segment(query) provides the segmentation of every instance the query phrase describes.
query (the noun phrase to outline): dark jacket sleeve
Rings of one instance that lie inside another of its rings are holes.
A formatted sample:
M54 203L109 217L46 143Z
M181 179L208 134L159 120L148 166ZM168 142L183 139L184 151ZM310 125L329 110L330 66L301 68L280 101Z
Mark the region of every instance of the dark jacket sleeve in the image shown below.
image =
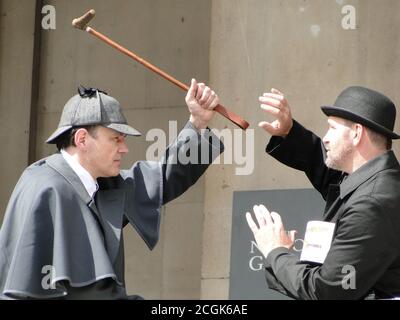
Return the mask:
M176 198L186 191L191 186L201 177L208 167L223 151L224 147L221 141L208 129L204 130L201 134L196 130L189 121L180 133L176 141L168 147L162 160L163 192L162 205Z
M348 206L338 224L336 233L329 252L323 265L314 265L300 262L298 257L285 248L277 248L270 252L265 261L266 280L269 287L293 298L298 299L360 299L365 297L384 273L395 258L399 249L398 245L393 237L394 231L388 212L377 200L369 196L359 198Z
M319 191L325 200L329 189L329 185L339 183L342 179L344 175L342 172L330 169L325 164L325 150L322 142L320 138L310 131L306 129L296 121L293 121L293 126L290 132L285 138L273 136L270 140L266 148L267 153L282 163L292 168L303 171L305 173L315 189Z
M125 217L123 227L129 221L139 233L151 250L159 239L160 217L160 210L162 205L178 197L196 182L212 162L224 150L221 142L209 129L200 134L189 121L180 132L177 138L166 150L163 157L159 162L153 161L140 161L134 164L130 170L122 170L118 178L106 180L117 182L112 186L108 187L125 189Z
M178 137L167 147L162 158L159 162L151 161L139 161L133 165L131 169L127 170L121 170L120 177L113 179L107 179L107 188L120 188L124 186L128 191L128 196L138 202L142 202L143 206L150 206L145 203L158 207L176 198L185 192L189 188L199 179L209 166L224 150L224 146L218 137L214 135L210 129L206 129L200 134L189 121L179 133ZM104 179L99 179L101 186ZM116 183L110 184L110 181Z

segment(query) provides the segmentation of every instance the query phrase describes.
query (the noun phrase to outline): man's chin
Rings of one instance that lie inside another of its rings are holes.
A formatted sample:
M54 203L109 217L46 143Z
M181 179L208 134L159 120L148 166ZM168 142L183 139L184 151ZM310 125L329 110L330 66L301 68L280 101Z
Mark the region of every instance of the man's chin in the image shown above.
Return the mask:
M339 171L343 171L343 168L334 161L332 161L328 159L325 160L325 165L330 169Z
M330 169L334 169L336 170L334 162L327 158L325 161L325 165Z
M119 175L120 174L120 170L117 171L111 175L109 176L111 177L115 177Z

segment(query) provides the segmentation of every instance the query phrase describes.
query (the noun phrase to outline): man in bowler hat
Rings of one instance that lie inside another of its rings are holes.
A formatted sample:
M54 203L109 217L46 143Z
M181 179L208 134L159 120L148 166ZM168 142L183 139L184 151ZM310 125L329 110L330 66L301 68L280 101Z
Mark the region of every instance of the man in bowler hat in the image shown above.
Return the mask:
M223 151L223 146L207 127L219 99L213 90L193 80L186 96L186 103L190 112L190 119L175 141L169 146L160 162L142 161L136 163L128 170L120 170L121 160L128 152L126 136L139 136L139 132L128 124L118 101L99 89L79 87L79 92L66 103L57 130L47 139L47 143L56 144L60 152L34 163L24 171L11 196L0 232L0 298L7 299L140 299L140 296L128 296L125 289L124 270L124 248L122 230L128 224L134 227L149 249L153 249L159 238L161 206L179 196L197 181L211 163ZM180 160L189 153L198 154L198 161L191 156L189 162Z
M395 123L396 111L395 106L391 100L381 93L364 87L353 86L344 90L338 97L333 105L320 107L328 117L328 131L322 140L292 119L290 108L284 94L274 89L260 97L261 108L277 119L271 123L264 121L258 125L273 136L266 147L267 153L285 165L304 172L314 186L321 194L326 202L323 221L335 223L331 245L323 263L310 261L300 261L298 257L289 250L293 246L295 231L285 231L280 215L269 211L264 205L254 206L255 221L250 213L246 214L247 221L260 250L264 256L265 272L268 287L296 299L362 299L366 298L389 299L400 295L400 166L391 148L393 139L398 139L399 135L393 132Z

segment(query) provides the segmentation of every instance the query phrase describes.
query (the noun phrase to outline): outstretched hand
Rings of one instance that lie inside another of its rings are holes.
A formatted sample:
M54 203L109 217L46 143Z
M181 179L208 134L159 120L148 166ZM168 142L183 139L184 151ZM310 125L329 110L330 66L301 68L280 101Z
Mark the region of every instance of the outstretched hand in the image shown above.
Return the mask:
M250 213L246 212L246 219L257 243L259 249L266 259L266 256L274 249L280 247L284 247L288 249L292 248L294 244L296 231L294 230L289 232L285 231L280 215L274 211L270 213L264 205L255 205L253 208L258 225L254 221Z
M258 125L273 136L280 136L285 137L290 131L293 125L293 121L289 105L283 93L275 89L271 89L271 93L265 93L258 99L261 103L260 107L267 112L277 118L274 122L261 121Z
M213 110L219 103L219 99L215 92L208 87L203 83L199 83L194 79L191 80L191 85L187 93L185 100L189 110L191 114L190 119L194 127L198 129L202 129L206 128L209 122L215 114Z

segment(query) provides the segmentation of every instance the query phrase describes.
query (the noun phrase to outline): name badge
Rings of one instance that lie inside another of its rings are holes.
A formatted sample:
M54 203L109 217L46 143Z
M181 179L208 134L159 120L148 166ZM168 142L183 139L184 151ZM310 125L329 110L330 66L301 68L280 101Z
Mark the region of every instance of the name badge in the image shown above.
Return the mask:
M307 224L303 247L300 258L301 261L306 261L319 263L323 263L330 249L332 241L334 231L335 227L335 223L326 222L322 221L309 221Z

